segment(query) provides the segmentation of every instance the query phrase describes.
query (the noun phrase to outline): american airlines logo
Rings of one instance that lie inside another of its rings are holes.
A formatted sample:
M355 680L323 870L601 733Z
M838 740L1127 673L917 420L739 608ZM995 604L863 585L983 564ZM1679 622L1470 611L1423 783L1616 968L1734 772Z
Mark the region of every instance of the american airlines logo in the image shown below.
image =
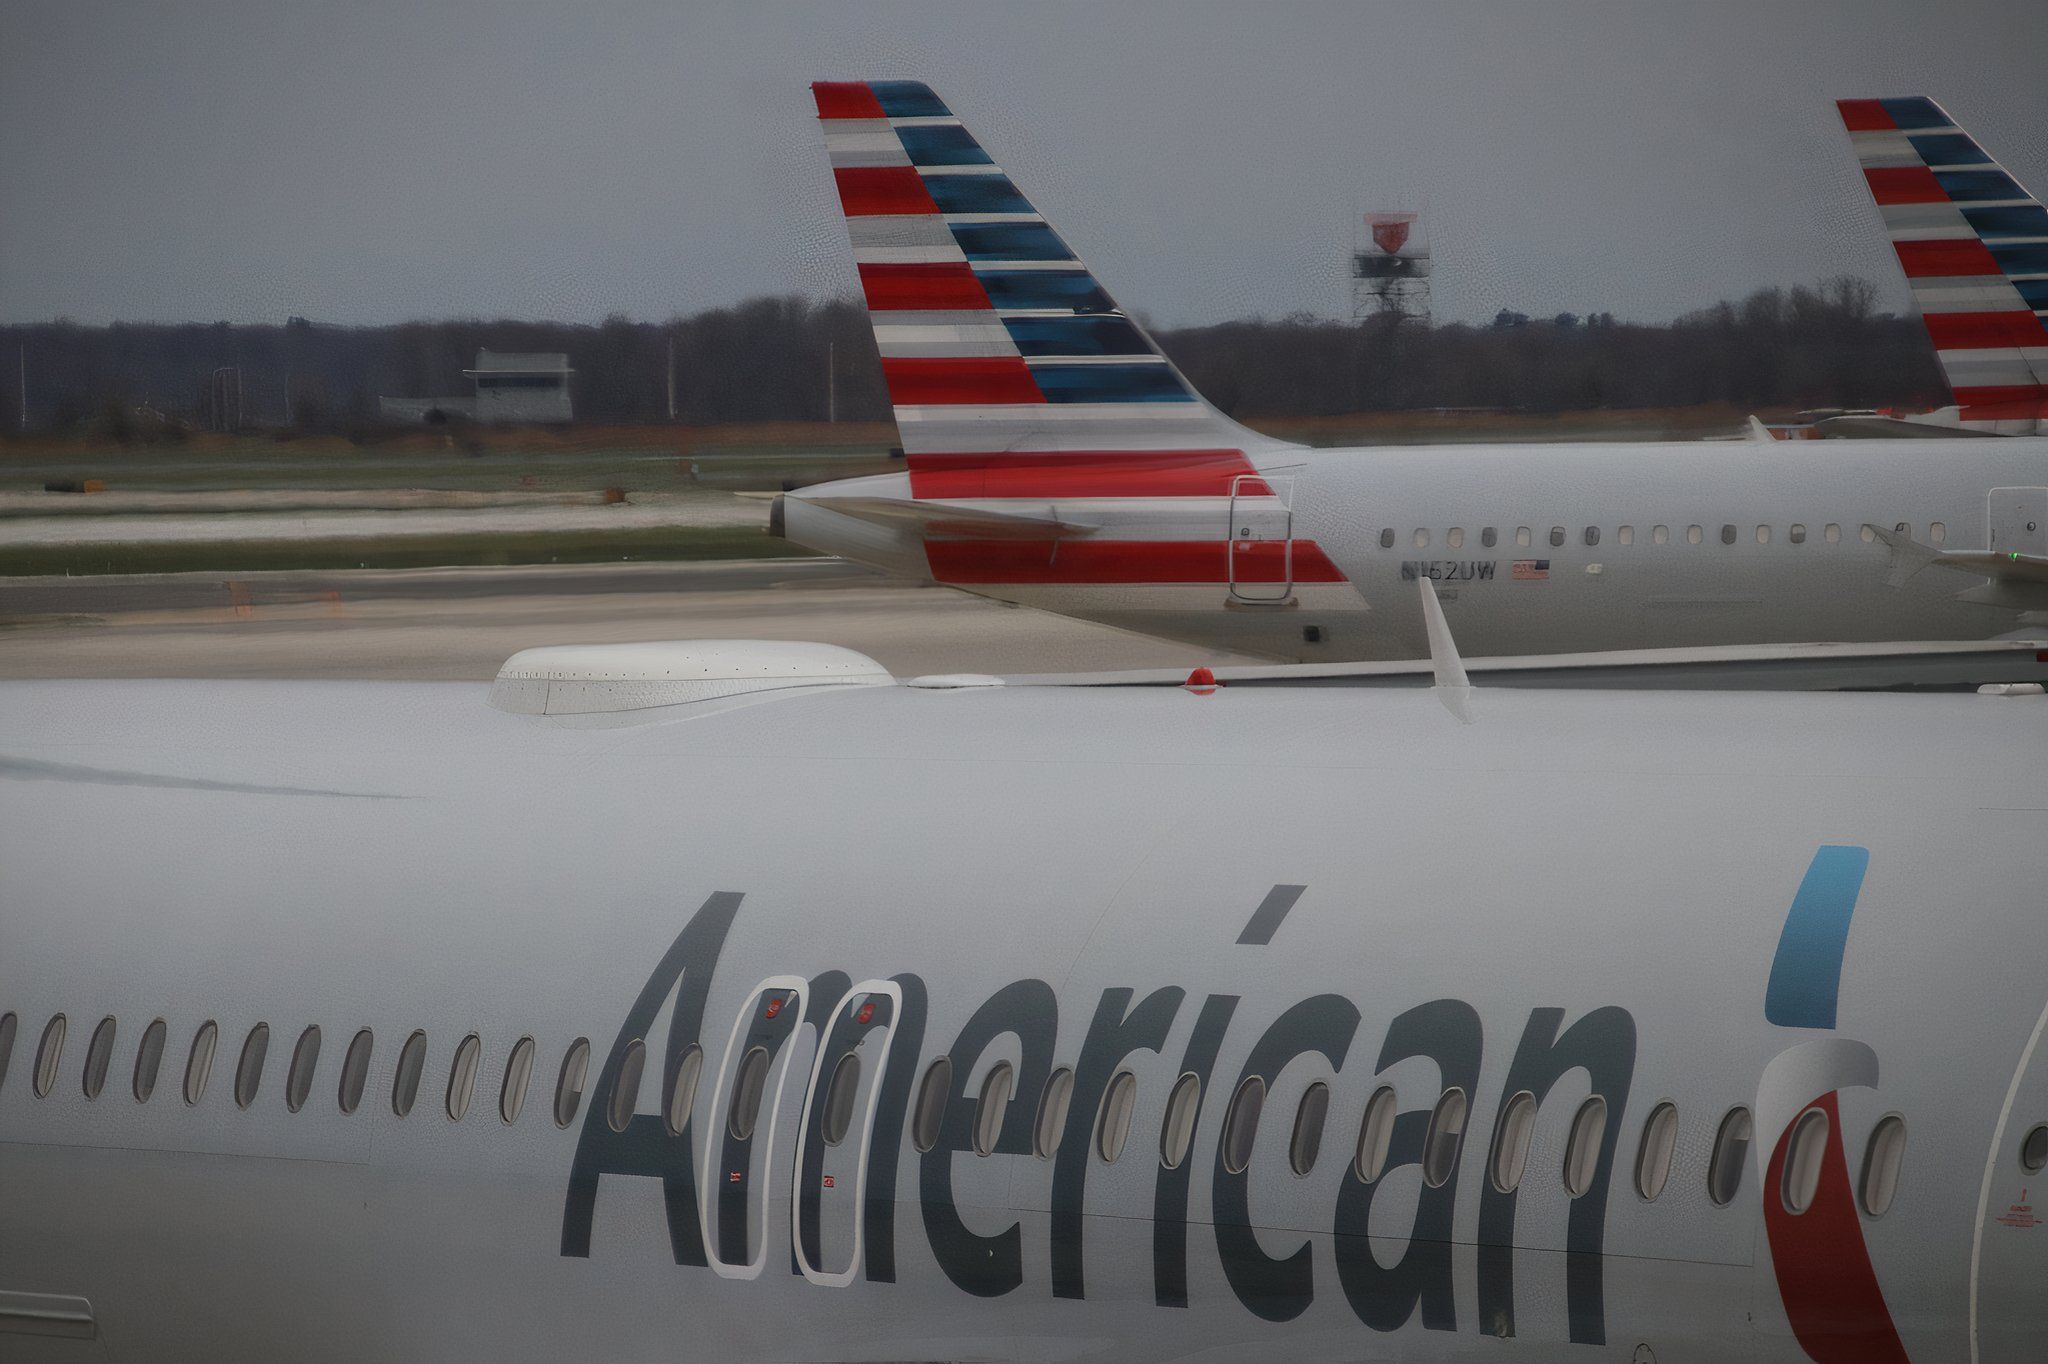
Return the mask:
M1435 1068L1443 1094L1476 1095L1485 1045L1480 1013L1465 999L1435 998L1399 1010L1373 1047L1362 1043L1360 1006L1334 993L1306 997L1264 1024L1235 1074L1216 1070L1241 1000L1173 985L1111 986L1088 1000L1065 1120L1050 1151L1049 1233L1040 1252L1027 1254L1020 1223L990 1236L968 1225L954 1196L955 1157L974 1151L1034 1159L1035 1099L1059 1061L1061 999L1046 980L1013 980L976 1006L946 1051L925 1053L932 984L911 973L873 983L901 1002L859 1023L887 1028L885 1077L872 1088L869 1139L831 1175L817 1168L818 1144L790 1179L791 1143L734 1123L721 1094L750 1084L746 1063L712 1095L714 1121L669 1123L641 1113L616 1130L600 1102L586 1108L565 1195L560 1254L590 1255L600 1183L607 1175L659 1181L673 1261L737 1278L777 1271L761 1232L780 1216L796 1237L798 1272L818 1283L896 1282L898 1215L914 1207L933 1261L963 1293L995 1298L1036 1285L1056 1299L1088 1297L1089 1178L1102 1168L1092 1139L1099 1109L1132 1056L1164 1053L1180 1020L1190 1020L1172 1073L1196 1075L1211 1096L1197 1120L1210 1125L1228 1097L1255 1078L1270 1086L1293 1060L1314 1055L1339 1075L1378 1074L1420 1058ZM1452 1142L1445 1171L1425 1165L1431 1108L1394 1116L1383 1165L1370 1180L1345 1172L1321 1228L1328 1238L1276 1257L1260 1242L1250 1166L1227 1164L1221 1139L1209 1168L1152 1161L1150 1293L1156 1307L1187 1307L1192 1258L1209 1257L1247 1311L1274 1323L1299 1317L1331 1283L1363 1324L1377 1332L1481 1325L1491 1334L1514 1335L1517 1193L1470 1174L1461 1135ZM1580 1074L1606 1106L1594 1177L1566 1214L1566 1323L1572 1343L1606 1342L1604 1237L1608 1191L1636 1064L1637 1026L1628 1010L1607 1005L1569 1021L1560 1007L1532 1008L1513 1045L1501 1095L1543 1098L1568 1075ZM712 977L743 896L726 891L709 897L658 963L623 1021L595 1089L609 1094L624 1062L673 999L666 1049L671 1091L679 1058L701 1043ZM826 972L789 994L780 1021L765 1022L754 1004L730 1055L777 1050L804 1024L817 1025L821 1050L841 1042L859 996L846 972ZM998 1044L1017 1061L1017 1095L991 1133L973 1132L975 1101L964 1089L978 1062ZM1476 1293L1462 1308L1453 1269L1453 1221L1462 1186L1479 1197ZM942 1057L951 1069L934 1131L905 1156L919 1065ZM1406 1236L1371 1221L1388 1173L1413 1164L1423 1176ZM842 1274L814 1270L824 1198L849 1199L834 1216L859 1228ZM1278 886L1247 923L1239 944L1264 946L1303 888ZM833 1118L818 1089L827 1070L822 1052L804 1106L803 1136ZM726 1172L720 1186L701 1188L699 1168ZM777 1109L780 1080L768 1080L764 1114ZM774 1062L795 1087L806 1069ZM752 1208L771 1189L787 1206ZM914 1196L898 1193L904 1173L917 1181ZM699 1131L718 1151L697 1154Z

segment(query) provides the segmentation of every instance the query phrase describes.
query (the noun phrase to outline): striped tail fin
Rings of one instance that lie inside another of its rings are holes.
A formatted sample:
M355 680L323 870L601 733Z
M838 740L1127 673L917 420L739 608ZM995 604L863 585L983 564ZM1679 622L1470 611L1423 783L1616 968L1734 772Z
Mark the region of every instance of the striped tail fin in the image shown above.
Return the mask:
M1143 451L1202 453L1285 447L1237 425L1201 398L926 84L911 81L817 82L812 88L904 448L908 455L1075 454Z
M1915 97L1838 100L1838 108L1965 423L2013 418L2024 425L2048 414L2048 212L1930 98Z

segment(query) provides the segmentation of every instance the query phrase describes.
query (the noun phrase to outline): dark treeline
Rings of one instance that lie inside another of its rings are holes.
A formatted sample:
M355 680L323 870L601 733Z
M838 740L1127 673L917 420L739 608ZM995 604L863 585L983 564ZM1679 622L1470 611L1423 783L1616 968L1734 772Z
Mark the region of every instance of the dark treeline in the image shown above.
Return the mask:
M18 362L25 360L29 430L100 430L119 437L174 433L189 426L364 432L378 424L377 398L465 395L476 350L566 352L575 371L572 394L578 420L617 425L667 421L672 350L675 420L694 425L758 421L886 418L888 409L867 316L857 302L762 298L658 324L613 318L595 326L516 321L439 321L372 327L327 326L295 318L281 326L44 323L0 328L0 420L9 433L20 427ZM1606 314L1535 319L1509 312L1482 326L1377 320L1360 325L1303 318L1246 321L1161 333L1160 342L1202 392L1230 413L1251 419L1450 407L1544 411L1724 403L1751 409L1943 403L1946 390L1918 321L1875 313L1871 285L1845 276L1813 288L1767 289L1656 326L1618 322Z

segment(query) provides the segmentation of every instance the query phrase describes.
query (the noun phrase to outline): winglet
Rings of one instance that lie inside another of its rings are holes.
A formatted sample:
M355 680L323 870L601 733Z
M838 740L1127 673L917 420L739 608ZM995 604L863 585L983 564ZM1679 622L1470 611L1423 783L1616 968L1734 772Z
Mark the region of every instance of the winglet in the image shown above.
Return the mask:
M1752 442L1770 443L1775 439L1770 430L1756 415L1750 414L1746 429L1747 439Z
M1464 666L1446 622L1433 580L1423 576L1419 580L1423 612L1434 674L1434 690L1448 711L1462 723L1472 723L1469 707L1471 688Z

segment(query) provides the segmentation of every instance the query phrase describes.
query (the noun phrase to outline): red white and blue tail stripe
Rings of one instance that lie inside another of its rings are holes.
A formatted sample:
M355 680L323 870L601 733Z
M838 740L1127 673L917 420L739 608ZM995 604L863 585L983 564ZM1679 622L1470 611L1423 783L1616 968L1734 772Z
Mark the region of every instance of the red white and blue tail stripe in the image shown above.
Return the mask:
M904 448L908 455L1213 450L1279 444L1238 427L1200 397L928 86L912 81L820 82L812 87Z
M1838 109L1956 400L1959 422L2019 434L2048 429L2048 211L1931 99L1915 97L1838 100Z
M1321 625L1366 606L1315 541L1292 534L1293 446L1246 430L1206 403L931 89L917 81L818 82L812 88L906 458L903 472L814 486L791 495L787 511L790 538L894 572L911 572L982 595L1136 628L1178 613L1219 614L1226 605L1318 610Z

